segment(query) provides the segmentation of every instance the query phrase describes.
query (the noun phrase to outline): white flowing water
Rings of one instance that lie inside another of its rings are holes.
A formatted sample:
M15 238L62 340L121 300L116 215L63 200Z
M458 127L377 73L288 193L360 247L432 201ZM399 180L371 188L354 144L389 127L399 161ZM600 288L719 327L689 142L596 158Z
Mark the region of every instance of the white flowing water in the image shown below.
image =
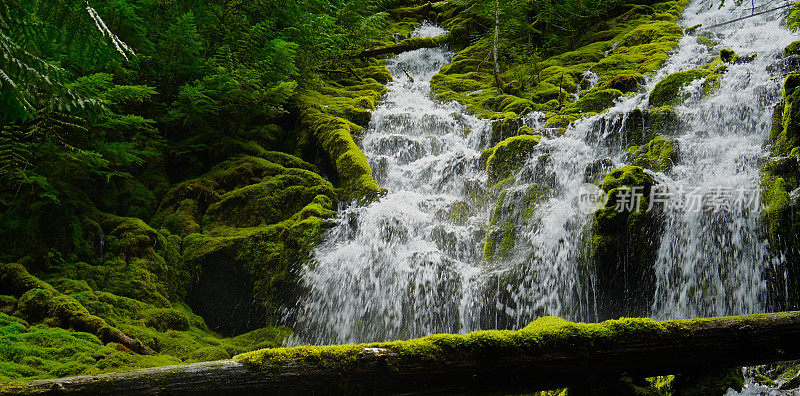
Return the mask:
M314 262L303 276L308 293L299 303L298 322L303 340L319 343L346 342L406 338L436 332L460 332L470 328L475 321L477 292L473 290L478 279L485 220L476 209L475 198L485 193L486 176L479 166L480 152L484 147L483 137L489 122L465 115L465 109L456 103L439 103L431 99L430 80L454 54L443 47L405 52L387 62L394 79L382 104L375 110L361 145L370 162L375 179L390 192L379 201L363 207L348 206L341 209L335 226L314 253ZM426 24L414 32L414 36L435 36L445 33L442 29Z
M386 62L395 79L381 105L376 109L361 145L378 182L390 193L369 206L342 206L334 227L324 236L302 278L306 290L295 311L295 328L302 341L320 344L408 338L438 332L465 332L482 328L520 328L540 315L557 315L574 320L597 321L596 283L587 263L593 217L579 204L585 183L597 183L608 170L625 165L628 127L635 109L647 107L648 94L659 81L671 73L697 68L713 60L721 48L731 49L743 56L756 55L751 61L730 64L717 89L709 96L700 95L702 80L686 88L689 98L676 108L684 126L679 133L680 160L669 173L654 175L661 185L675 192L699 187L704 191L758 191L760 163L769 154L765 145L773 106L780 98L780 52L797 37L780 26L780 13L770 13L701 33L719 42L713 50L687 34L661 69L649 76L639 93L623 97L608 112L576 122L563 135L543 128L543 114L534 112L523 121L544 135L523 168L501 189L488 189L485 171L480 168L480 151L487 147L490 123L468 115L462 105L431 100L430 79L454 55L445 48L423 49L403 53ZM651 315L660 319L763 311L764 270L772 258L760 229L758 201L753 210L694 211L679 207L680 197L666 201L664 223L656 265L656 289ZM688 5L682 25L710 25L742 15L733 1L722 7L700 0ZM484 241L501 231L513 239L513 249L483 258ZM444 31L427 23L413 33L418 36L435 36ZM595 84L593 72L585 72L586 86Z
M681 155L672 172L660 181L669 191L682 194L684 199L674 196L667 202L665 228L655 267L657 280L653 316L660 319L751 313L765 310L766 288L765 270L773 261L760 221L760 171L763 160L769 157L769 148L765 144L769 134L773 107L780 101L782 76L779 68L783 49L798 37L781 26L782 14L775 12L700 32L719 43L715 47L730 49L753 60L730 64L717 89L708 97L693 95L677 108L679 116L687 124L678 139ZM685 25L690 26L700 23L708 26L751 13L732 2L721 8L708 2L694 2L686 10ZM698 48L695 52L701 62L711 62L715 55ZM705 210L697 210L693 196L704 196ZM686 91L701 90L700 84L693 84Z

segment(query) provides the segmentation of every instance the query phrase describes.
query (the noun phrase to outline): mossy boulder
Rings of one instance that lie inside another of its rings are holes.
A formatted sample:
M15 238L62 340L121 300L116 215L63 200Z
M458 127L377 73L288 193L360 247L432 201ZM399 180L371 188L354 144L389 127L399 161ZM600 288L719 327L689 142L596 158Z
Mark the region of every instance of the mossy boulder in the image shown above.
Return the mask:
M165 195L155 220L179 235L167 236L166 243L176 238L182 248L176 260L185 263L185 275L177 278L193 282L186 286L188 304L203 317L211 328L224 334L233 335L256 329L277 318L278 311L291 303L296 291L300 270L327 225L327 220L336 213L332 210L342 191L313 171L315 166L285 153L267 152L260 157L240 156L222 162L200 177L180 183Z
M586 94L577 101L564 109L564 112L575 112L579 113L590 112L601 112L611 107L617 98L623 95L622 91L615 89L602 89Z
M169 330L175 330L184 331L188 330L190 326L188 317L180 311L173 309L153 308L142 311L143 322L149 327L151 327L163 332Z
M511 176L517 170L521 167L530 155L532 150L541 140L541 135L521 135L508 138L499 143L495 146L482 152L482 158L486 159L486 166L489 176L489 183L493 184L500 180Z
M325 196L332 200L336 197L333 187L330 183L311 171L287 169L286 173L263 179L263 181L240 188L220 196L220 200L210 205L204 214L203 223L212 226L225 226L239 228L253 227L261 225L278 223L291 217L313 201L318 195Z
M490 146L494 146L504 140L516 135L520 134L520 128L523 128L523 120L515 113L504 113L495 117L491 125L491 131L489 135L488 144Z
M93 334L52 327L43 324L32 326L20 318L0 313L0 325L3 348L0 348L0 381L17 380L25 380L93 374L144 367L161 366L181 363L180 359L170 356L156 356L133 354L122 345L115 343L104 344L98 337Z
M332 201L324 195L319 195L290 218L275 224L246 228L217 227L207 234L192 234L185 239L183 258L198 270L199 274L188 299L189 305L206 319L210 327L222 333L234 335L262 327L270 321L277 320L282 309L292 304L298 292L298 283L301 267L308 259L310 250L315 246L327 224L326 219L334 214L331 207Z
M0 312L8 314L12 313L15 309L17 304L17 298L13 296L7 295L0 295Z
M709 70L698 68L671 74L660 81L656 85L651 92L649 98L649 104L654 107L677 104L685 98L681 94L682 90L693 81L707 76L711 73Z
M681 129L682 125L680 118L672 106L663 106L661 107L649 107L642 109L634 109L628 115L625 123L618 136L610 136L605 138L610 142L613 142L627 146L640 146L645 145L658 136L668 136L676 134Z
M646 316L651 306L655 285L655 275L653 267L656 257L661 226L657 211L649 207L650 191L656 183L654 178L641 167L629 165L625 167L613 170L606 175L601 186L607 197L605 205L594 213L593 235L591 253L597 283L598 303L598 313L602 319L627 315Z
M794 41L786 47L785 46L784 53L784 57L788 57L796 55L800 55L800 41Z
M663 172L669 171L679 158L679 145L677 139L659 135L646 144L639 146L633 146L628 149L628 159L631 164L656 171Z
M604 87L610 89L615 89L625 93L636 91L639 87L644 81L644 77L640 74L623 74L615 77L604 83Z
M694 81L700 79L705 79L703 83L703 95L707 95L711 93L719 87L721 77L727 71L729 63L746 62L752 58L742 58L733 51L728 49L721 49L716 59L708 64L701 67L685 71L673 73L661 80L652 90L649 97L649 104L656 107L661 106L677 104L689 97L684 93L683 89L688 86Z

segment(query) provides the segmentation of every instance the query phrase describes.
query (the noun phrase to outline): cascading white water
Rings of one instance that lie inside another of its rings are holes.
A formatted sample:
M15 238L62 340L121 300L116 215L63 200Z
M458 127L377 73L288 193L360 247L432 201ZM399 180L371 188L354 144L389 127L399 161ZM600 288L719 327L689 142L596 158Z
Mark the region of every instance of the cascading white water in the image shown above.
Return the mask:
M754 60L731 65L714 94L707 98L694 94L676 109L686 126L680 135L681 161L669 175L654 175L670 191L697 186L709 190L741 189L757 193L761 159L768 155L764 146L770 125L772 108L779 99L781 75L778 66L783 48L798 37L780 26L781 14L759 16L715 29L712 38L718 41L715 52L692 36L685 36L664 66L648 78L641 93L622 99L606 113L576 122L563 136L544 138L523 171L517 175L512 192L544 184L549 190L528 220L521 217L529 205L519 193L512 203L506 196L503 208L516 223L516 250L512 258L503 262L498 277L514 279L497 292L498 305L510 316L513 327L518 327L543 314L556 314L570 319L596 320L592 273L581 270L588 242L585 232L590 226L591 216L582 213L576 204L582 183L591 181L592 173L624 165L626 148L622 134L634 108L646 108L648 95L658 82L669 74L699 67L711 62L723 47L745 55L756 55ZM661 319L756 312L761 310L764 287L763 272L772 259L759 223L760 205L756 202L736 212L715 213L679 210L677 198L667 204L665 229L656 264L656 288L652 316ZM686 9L684 26L711 25L742 15L733 2L722 8L697 0ZM701 89L701 80L686 88L690 91Z
M717 42L716 47L730 49L750 59L730 64L717 89L709 97L693 94L676 110L686 126L679 137L680 161L660 182L671 192L683 192L683 201L674 196L666 204L666 221L656 264L656 293L653 311L654 318L675 318L763 312L766 288L764 274L772 259L760 221L760 171L762 160L769 156L769 150L764 144L769 134L773 106L780 100L781 74L779 68L783 49L798 37L781 26L782 13L770 13L701 32ZM732 2L721 8L705 2L694 2L686 10L686 25L703 24L708 26L749 14L752 10L739 8ZM687 201L701 194L705 195L706 210L696 210ZM695 51L702 62L709 62L716 56L699 48ZM689 93L702 89L701 80L685 89Z
M386 62L394 77L384 101L374 112L362 144L377 181L389 191L388 195L365 207L351 206L341 208L335 227L324 237L324 241L314 252L313 263L302 278L309 292L299 302L297 325L304 340L319 343L346 342L404 338L436 332L459 332L472 329L478 292L473 290L480 268L480 248L484 234L482 212L476 212L474 199L485 192L486 177L479 167L482 136L489 123L464 114L464 108L456 103L438 103L431 99L430 79L454 54L443 47L406 52ZM412 34L427 37L443 34L444 30L425 23Z
M586 265L592 217L578 204L584 183L597 182L608 170L625 165L627 148L624 132L636 108L646 108L649 93L660 80L672 73L700 67L716 58L716 52L687 34L661 69L649 76L640 92L623 97L607 112L575 122L563 135L543 128L542 113L529 114L523 121L544 135L519 173L499 191L487 190L487 179L478 162L482 150L491 124L466 114L463 105L432 101L429 80L453 55L447 49L422 49L403 53L386 62L395 79L381 105L376 109L361 145L378 181L390 194L369 205L341 207L334 227L324 236L302 278L306 292L297 305L295 329L302 341L322 344L408 338L436 332L465 332L481 328L520 328L540 315L558 315L572 320L598 320L594 277ZM758 189L759 160L768 154L764 147L773 104L779 99L780 71L776 68L781 50L796 37L779 25L780 14L767 14L714 29L715 49L728 48L742 55L756 54L754 60L732 64L712 96L693 95L676 109L685 125L678 137L682 157L669 174L655 174L661 185L672 188L717 186ZM759 299L764 289L762 271L770 259L764 237L759 233L759 209L711 213L684 211L674 201L666 203L664 231L656 265L656 287L652 315L659 318L751 312L763 309ZM686 8L683 25L709 25L739 16L733 1L721 8L696 0ZM486 235L509 224L514 246L507 253L484 260L482 248ZM432 37L444 31L426 23L413 34ZM701 81L691 84L686 91L697 94ZM594 84L592 72L586 71L586 82Z

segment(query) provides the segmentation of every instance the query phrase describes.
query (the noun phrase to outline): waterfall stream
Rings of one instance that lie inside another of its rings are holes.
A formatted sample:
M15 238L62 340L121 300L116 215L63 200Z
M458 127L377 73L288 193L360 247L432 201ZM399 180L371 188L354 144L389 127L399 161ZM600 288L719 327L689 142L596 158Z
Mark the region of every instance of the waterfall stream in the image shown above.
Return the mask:
M456 103L438 103L431 98L430 80L454 55L444 47L404 52L386 63L395 78L382 104L375 110L362 143L362 149L369 159L375 179L390 192L379 201L363 207L349 206L341 209L335 226L314 253L314 262L305 274L304 281L310 292L300 301L299 321L302 335L317 343L346 342L405 338L436 332L460 332L471 328L476 312L477 286L485 220L480 212L474 213L474 198L485 193L486 175L479 167L480 151L486 146L482 139L490 123L465 114L465 109ZM426 24L412 32L413 36L428 37L444 34L445 30Z
M797 37L781 26L781 13L769 13L700 33L717 42L713 50L691 35L685 35L662 68L648 76L639 92L621 98L605 113L579 120L562 133L544 128L543 113L528 114L522 121L544 136L524 166L501 191L488 188L486 172L480 168L480 151L488 147L491 122L468 115L463 105L432 100L430 80L454 55L446 48L421 49L400 54L386 62L395 79L381 105L375 110L361 145L378 182L390 193L367 206L343 205L333 227L325 235L303 275L304 294L293 313L296 331L303 342L322 344L411 338L437 332L462 333L482 328L520 328L541 315L557 315L573 320L598 321L596 282L587 264L593 216L578 205L584 183L596 183L608 171L625 165L628 144L624 134L634 112L647 107L649 93L660 80L672 73L696 68L711 62L724 47L750 60L731 64L711 95L702 95L702 79L685 88L686 98L676 109L682 126L675 136L680 146L680 159L669 172L654 174L660 185L675 191L759 191L760 164L769 156L767 141L773 107L780 99L782 50ZM665 202L664 223L655 266L656 290L650 314L657 319L756 312L766 310L764 270L773 260L761 228L758 197L750 210L691 211L680 206L681 197ZM721 7L699 0L688 5L681 25L711 25L749 13L731 2ZM501 256L484 257L483 249L487 236L504 224L512 224L513 249ZM424 24L412 34L427 38L446 33L435 25ZM598 81L589 69L584 74L587 90Z
M769 147L765 146L771 125L773 107L781 100L782 75L779 70L783 49L797 38L781 25L782 14L774 13L719 27L708 36L718 42L717 47L733 50L751 60L731 64L714 93L707 97L692 95L676 110L686 126L678 139L682 157L670 174L660 181L671 191L696 192L705 196L707 200L727 194L742 199L740 204L703 211L692 210L673 198L667 206L665 230L656 261L657 290L652 315L657 318L678 318L763 312L766 288L764 270L773 261L760 222L760 169L764 159L769 158ZM709 25L747 14L749 10L734 11L735 5L720 9L700 2L688 6L684 23L689 26L699 23ZM714 56L697 49L698 59L709 63ZM687 92L700 87L696 85L688 87Z

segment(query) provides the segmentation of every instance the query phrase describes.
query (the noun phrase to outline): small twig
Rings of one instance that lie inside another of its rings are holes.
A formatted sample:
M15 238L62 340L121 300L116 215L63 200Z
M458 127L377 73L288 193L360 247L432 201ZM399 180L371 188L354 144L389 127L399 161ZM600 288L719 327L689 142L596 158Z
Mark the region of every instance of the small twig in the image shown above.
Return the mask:
M710 26L706 29L710 29L728 24L746 19L756 16L788 7L792 6L792 3L787 3L785 5L771 9L763 11L746 16L720 23Z
M406 67L401 67L402 70L405 74L410 80L413 84L415 82L414 78L409 74L405 68Z

